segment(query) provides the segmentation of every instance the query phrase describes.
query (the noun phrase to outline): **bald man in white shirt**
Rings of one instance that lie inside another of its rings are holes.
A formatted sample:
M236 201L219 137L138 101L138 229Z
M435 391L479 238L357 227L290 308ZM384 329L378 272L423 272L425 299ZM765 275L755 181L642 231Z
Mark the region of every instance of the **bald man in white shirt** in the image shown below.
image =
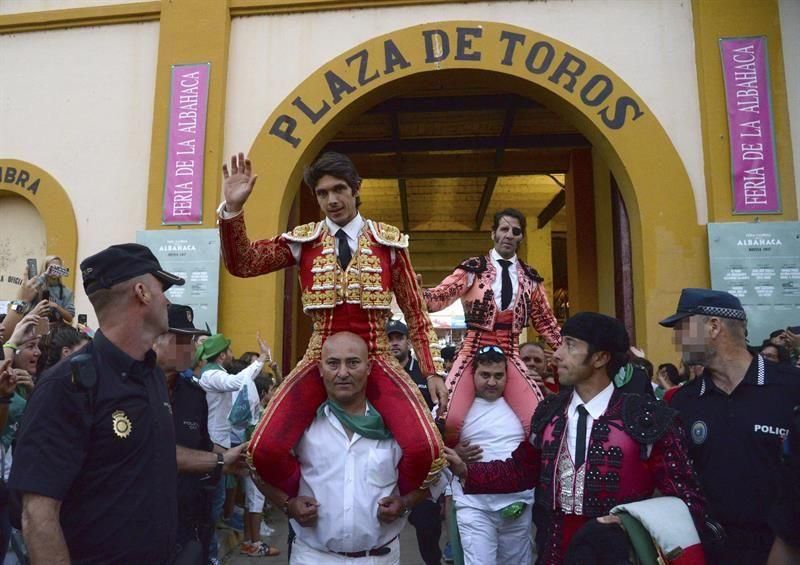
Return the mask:
M341 332L328 337L322 348L320 367L328 398L320 407L315 418L295 448L301 475L298 497L290 497L272 486L261 484L266 495L288 515L296 534L291 553L291 565L317 565L321 563L347 563L357 557L359 565L392 565L400 563L398 535L405 525L408 511L428 494L427 490L417 489L405 496L399 496L397 464L402 456L402 450L386 428L380 415L366 398L367 382L371 367L366 343L356 334Z

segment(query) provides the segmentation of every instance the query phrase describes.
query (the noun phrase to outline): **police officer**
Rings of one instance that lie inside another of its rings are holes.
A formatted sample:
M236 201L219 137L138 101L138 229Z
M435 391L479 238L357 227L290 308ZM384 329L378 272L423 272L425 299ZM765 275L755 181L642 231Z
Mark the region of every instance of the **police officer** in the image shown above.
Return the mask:
M777 491L782 442L790 426L793 407L800 403L800 370L772 363L757 354L754 358L748 351L746 341L746 314L739 300L727 292L691 288L683 290L675 314L660 322L662 326L673 328L675 342L680 348L684 365L701 364L704 368L702 375L678 389L671 398L671 405L679 411L687 432L690 455L708 501L708 514L723 525L725 536L721 544L706 544L706 554L710 563L762 564L766 562L774 536L768 525L768 515Z
M222 455L176 447L170 403L164 377L157 365L152 346L156 337L168 330L166 288L185 283L182 278L164 271L148 248L135 244L123 244L111 246L81 262L84 288L96 312L100 328L91 344L42 374L29 401L18 437L9 488L22 495L22 530L33 563L162 563L173 559L177 521L176 475L179 467L196 472L206 472L225 465ZM227 458L238 461L238 453L230 453Z
M439 542L441 535L441 510L438 503L429 499L425 499L413 508L409 517L409 522L415 527L420 554L427 565L437 564L441 562L442 554ZM433 409L434 404L425 378L421 371L417 362L411 354L408 336L408 326L399 320L390 320L386 327L387 336L392 353L418 387L429 409Z
M207 331L195 328L193 322L194 314L192 308L184 305L170 304L168 308L168 319L169 331L156 339L153 348L157 355L158 365L164 373L172 409L172 415L177 446L211 452L213 445L208 432L208 408L205 392L194 377L191 367L194 350L193 337L208 335ZM204 475L193 473L179 472L177 479L178 512L177 553L182 554L182 562L189 553L195 554L197 562L204 563L208 562L208 549L213 530L211 522L211 496L221 477L221 468Z

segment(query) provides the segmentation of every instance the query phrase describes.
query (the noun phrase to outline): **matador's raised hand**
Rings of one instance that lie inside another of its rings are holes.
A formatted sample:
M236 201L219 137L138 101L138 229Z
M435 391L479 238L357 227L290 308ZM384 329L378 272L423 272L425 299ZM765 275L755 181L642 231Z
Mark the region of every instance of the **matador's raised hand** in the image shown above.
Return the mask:
M252 175L251 161L246 159L243 153L239 153L231 157L230 172L229 172L227 163L224 163L222 169L224 180L223 189L225 201L225 207L227 211L234 214L240 212L250 195L257 179L257 175Z

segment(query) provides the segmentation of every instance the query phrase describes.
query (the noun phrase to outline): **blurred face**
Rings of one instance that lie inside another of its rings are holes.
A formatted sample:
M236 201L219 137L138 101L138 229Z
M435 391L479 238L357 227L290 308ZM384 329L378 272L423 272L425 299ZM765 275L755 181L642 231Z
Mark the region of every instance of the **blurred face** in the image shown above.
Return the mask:
M777 363L779 362L779 358L778 349L774 346L770 345L765 347L761 350L761 355L766 359L772 362Z
M366 397L365 389L371 366L367 356L367 347L365 341L352 334L336 334L326 340L322 350L319 368L328 396L343 406L349 406L363 402Z
M401 364L405 364L407 362L410 348L408 337L400 332L393 332L387 335L392 354Z
M494 243L494 248L502 258L509 259L515 255L520 243L524 236L519 220L509 216L504 216L500 218L498 226L496 230L492 231L492 239Z
M702 316L690 316L679 321L673 328L673 341L680 352L684 365L701 365L705 366L716 356L716 351L711 345L712 323L715 319L718 324L719 320L712 318L706 321Z
M157 359L159 366L165 373L181 371L191 366L194 349L191 336L168 332L157 338L153 348L157 355Z
M41 354L39 347L39 335L29 337L20 345L14 359L13 364L14 368L25 370L32 375L36 375L37 362Z
M358 187L352 188L342 179L325 174L318 182L314 190L317 201L320 208L330 220L340 226L344 226L352 220L357 214L356 198L358 194Z
M591 362L597 354L589 355L589 347L587 342L569 336L565 336L560 347L555 352L553 356L553 362L557 369L559 383L562 385L573 385L581 383L589 379L593 372L593 367Z
M506 362L503 360L490 363L479 363L475 371L474 375L475 395L490 402L496 400L502 396L506 385Z
M60 359L63 359L84 347L89 341L83 338L79 343L73 346L66 346L62 347Z
M520 355L523 362L529 370L533 370L539 375L543 377L547 374L547 361L544 352L542 348L534 345L525 345L520 350Z

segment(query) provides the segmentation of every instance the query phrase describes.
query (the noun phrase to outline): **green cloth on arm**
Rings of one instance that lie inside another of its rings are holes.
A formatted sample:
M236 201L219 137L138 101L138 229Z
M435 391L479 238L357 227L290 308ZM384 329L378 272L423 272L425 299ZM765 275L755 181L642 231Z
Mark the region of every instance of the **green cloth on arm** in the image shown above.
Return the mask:
M367 400L367 411L365 415L353 415L348 413L337 403L333 399L324 401L317 411L317 415L324 414L324 407L328 406L330 410L337 418L344 427L366 438L379 440L392 438L392 434L386 427L382 417L374 407Z

